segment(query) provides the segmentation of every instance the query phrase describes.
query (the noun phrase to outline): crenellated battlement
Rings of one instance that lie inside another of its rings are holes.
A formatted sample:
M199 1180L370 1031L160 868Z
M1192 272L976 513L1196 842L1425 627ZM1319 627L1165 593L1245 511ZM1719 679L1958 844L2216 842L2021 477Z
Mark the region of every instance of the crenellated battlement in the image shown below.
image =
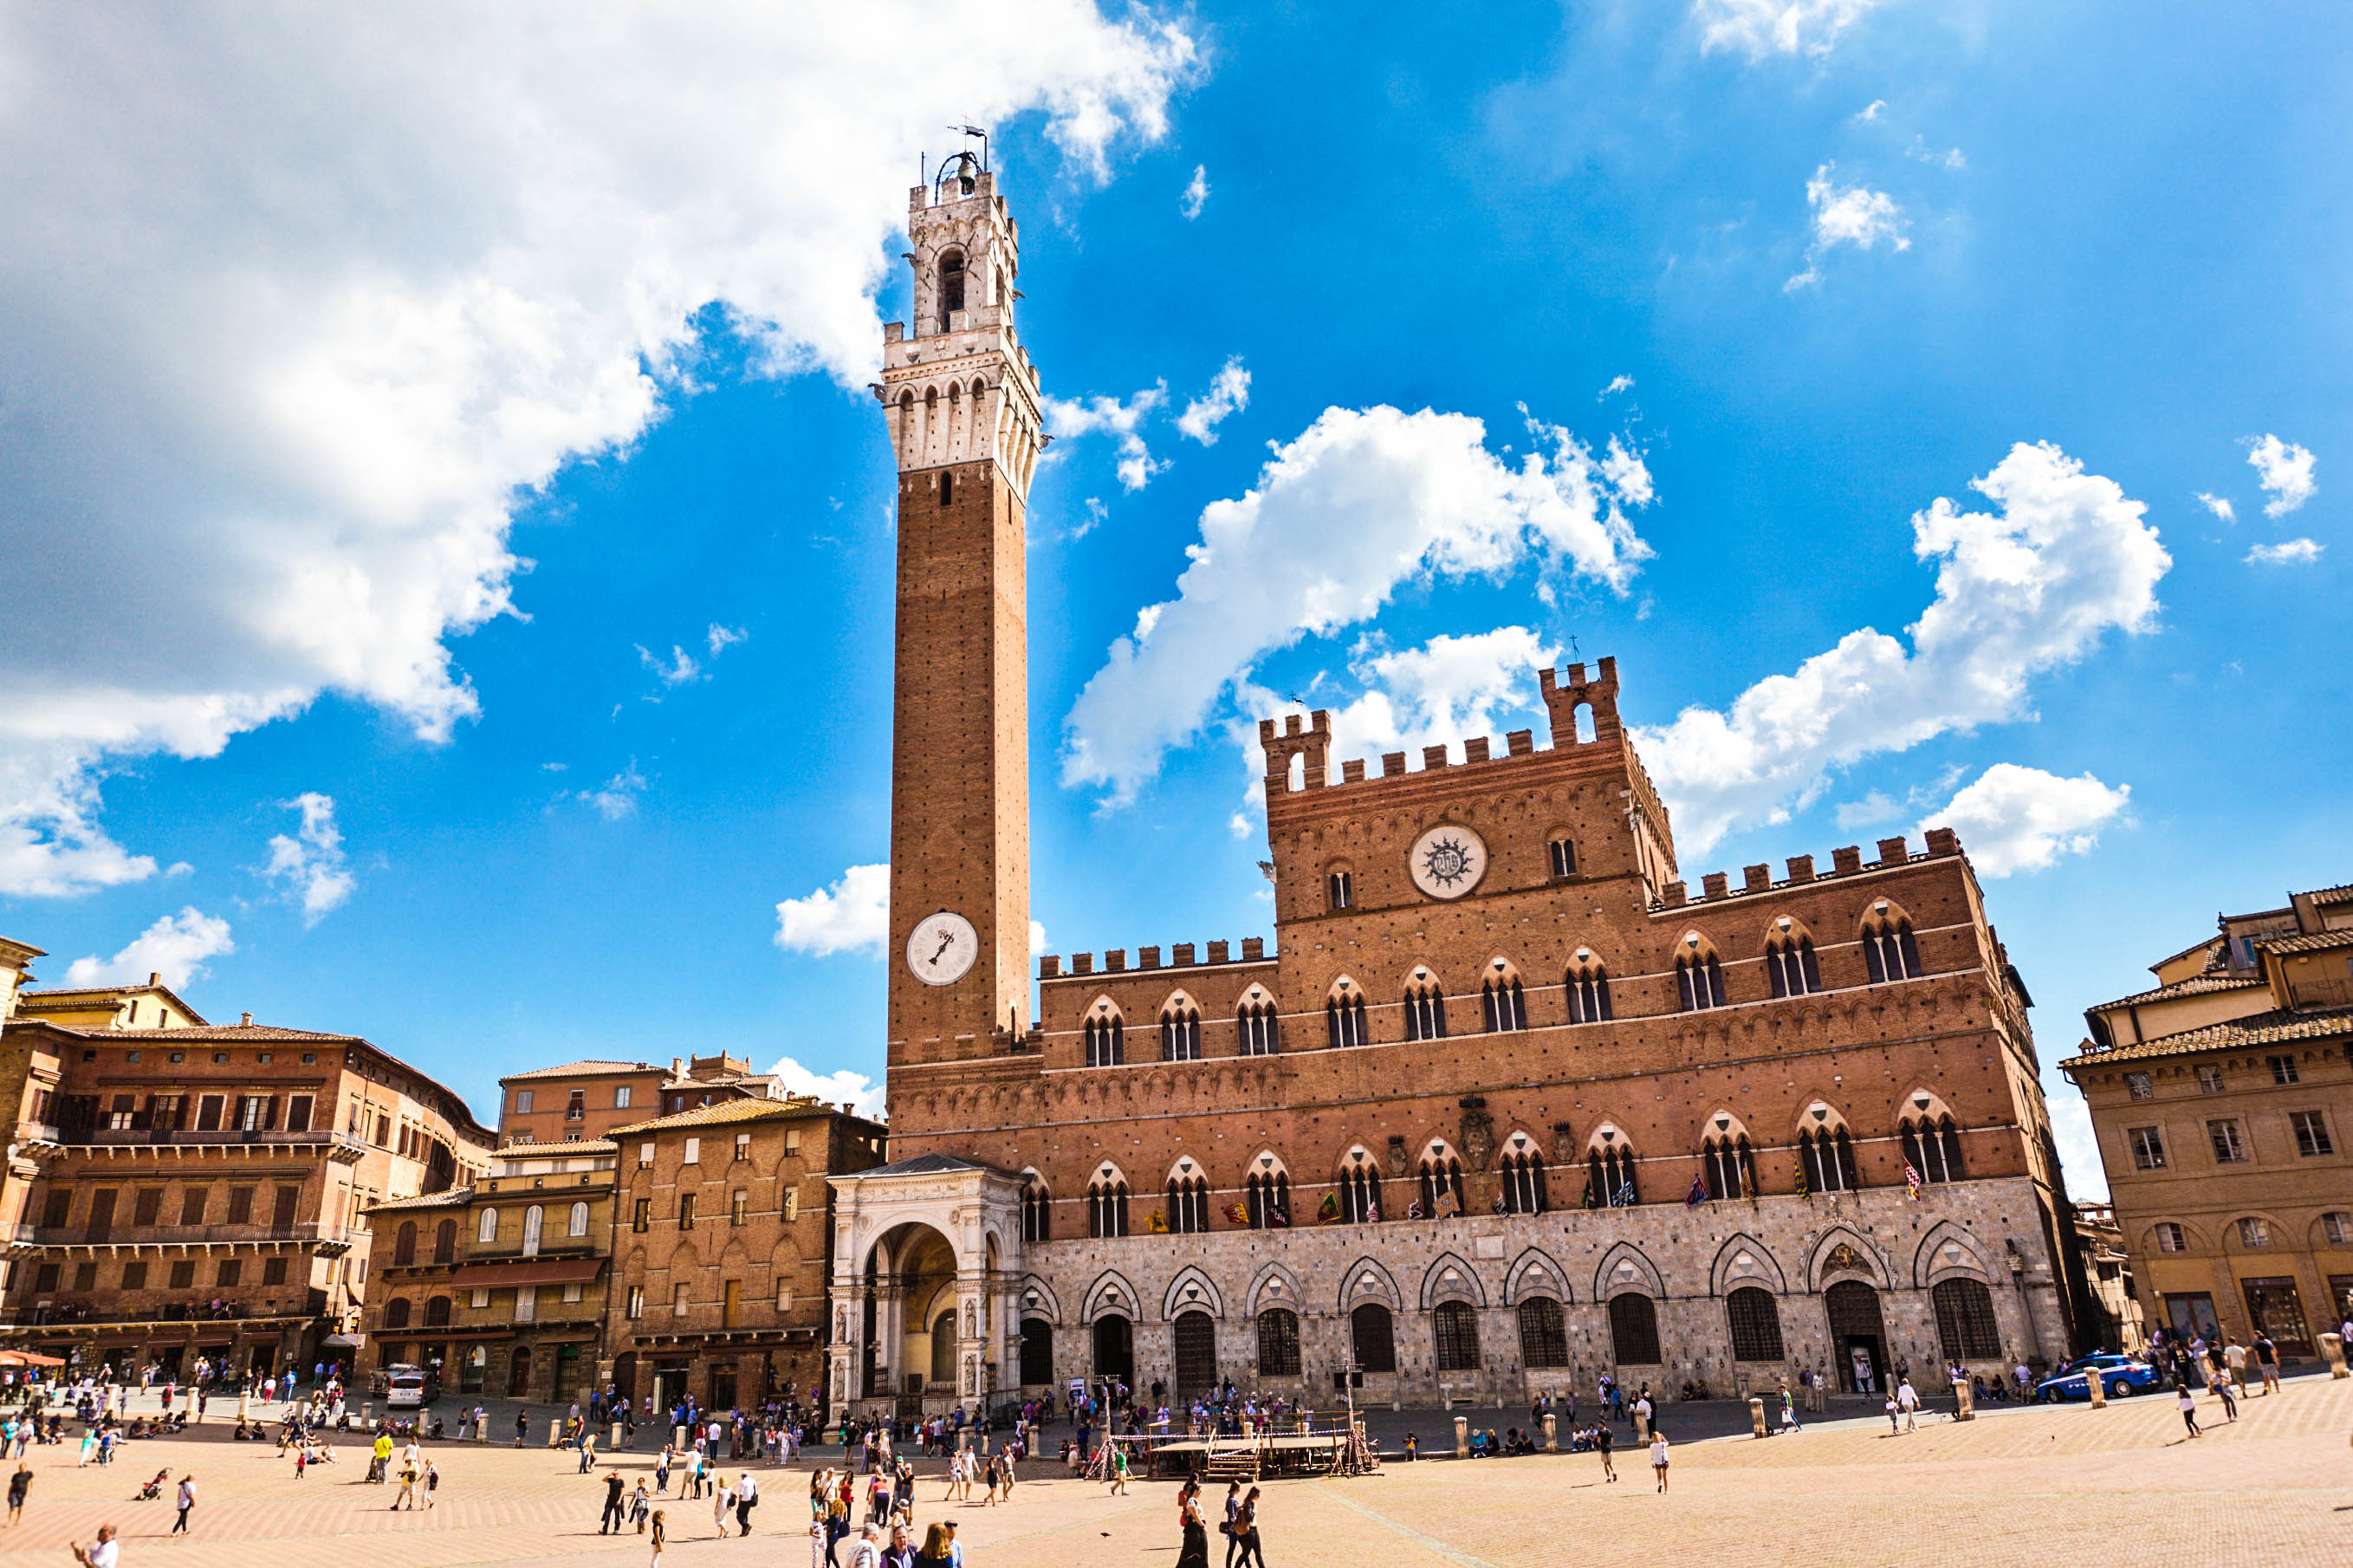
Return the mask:
M1741 887L1731 887L1728 872L1704 873L1700 893L1694 898L1683 881L1669 881L1651 906L1652 912L1731 900L1808 884L1890 869L1919 861L1959 856L1963 852L1956 832L1942 827L1926 829L1923 852L1912 853L1907 837L1896 837L1876 841L1877 859L1865 862L1860 846L1841 847L1832 851L1831 870L1817 871L1812 855L1790 857L1785 862L1786 876L1775 879L1767 864L1745 866Z
M1599 658L1597 674L1588 681L1583 663L1569 665L1567 682L1561 683L1555 669L1539 670L1540 690L1551 721L1552 742L1555 748L1580 744L1577 714L1579 708L1590 708L1594 743L1623 738L1617 703L1619 682L1614 657Z
M1062 955L1048 954L1039 958L1039 977L1043 982L1128 973L1217 967L1272 963L1261 937L1242 940L1239 957L1232 956L1232 944L1226 941L1208 941L1204 957L1193 943L1174 943L1165 963L1158 945L1138 948L1134 963L1131 966L1124 948L1103 952L1100 971L1093 952L1070 955L1070 968L1064 971Z

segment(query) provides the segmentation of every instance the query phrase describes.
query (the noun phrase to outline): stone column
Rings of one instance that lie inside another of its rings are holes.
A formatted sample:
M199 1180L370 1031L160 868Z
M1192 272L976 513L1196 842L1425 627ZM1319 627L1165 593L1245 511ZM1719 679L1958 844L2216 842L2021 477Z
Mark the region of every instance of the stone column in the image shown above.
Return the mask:
M1543 1426L1546 1453L1557 1453L1556 1415L1547 1412L1543 1417Z
M1469 1425L1467 1417L1456 1416L1453 1421L1455 1435L1455 1457L1467 1459L1470 1450L1468 1432Z
M1764 1401L1761 1397L1752 1396L1747 1401L1752 1425L1752 1433L1755 1437L1761 1438L1767 1436L1767 1429Z
M2084 1374L2090 1404L2094 1408L2105 1408L2107 1404L2104 1382L2097 1368L2086 1369Z
M2343 1379L2353 1374L2348 1369L2345 1349L2339 1332L2322 1332L2318 1337L2318 1342L2332 1379Z
M1970 1421L1974 1419L1974 1398L1973 1384L1968 1377L1955 1378L1952 1384L1957 1401L1956 1421Z

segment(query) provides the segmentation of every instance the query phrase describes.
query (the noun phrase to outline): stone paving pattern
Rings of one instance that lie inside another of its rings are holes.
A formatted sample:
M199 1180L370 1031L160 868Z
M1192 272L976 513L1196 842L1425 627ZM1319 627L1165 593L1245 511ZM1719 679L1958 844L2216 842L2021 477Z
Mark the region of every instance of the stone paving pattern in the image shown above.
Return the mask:
M2002 1410L1967 1425L1932 1418L1915 1433L1891 1436L1882 1418L1836 1418L1788 1437L1694 1440L1674 1447L1670 1494L1657 1495L1642 1451L1620 1446L1618 1485L1604 1484L1595 1455L1388 1465L1377 1478L1270 1483L1262 1506L1268 1559L1278 1567L1369 1563L1499 1568L1695 1555L1749 1564L1905 1564L1935 1557L1993 1564L2105 1560L2142 1567L2344 1563L2353 1553L2353 1381L2298 1378L2279 1396L2246 1401L2235 1426L2201 1400L2208 1437L2188 1441L2170 1399ZM645 1540L596 1535L602 1483L576 1474L575 1455L505 1445L432 1444L444 1485L431 1512L388 1512L392 1489L363 1485L365 1447L355 1436L338 1446L343 1458L298 1482L272 1445L231 1444L216 1426L186 1437L131 1443L111 1468L77 1468L78 1444L32 1450L37 1479L23 1526L0 1532L0 1568L66 1568L66 1544L109 1519L122 1528L124 1568L166 1560L192 1568L244 1568L282 1563L347 1568L422 1568L480 1563L603 1566L648 1561ZM956 1517L972 1568L1039 1563L1165 1567L1175 1561L1174 1486L1139 1481L1124 1498L1039 1464L1008 1506L942 1505L931 1473L918 1484L919 1518ZM807 1462L786 1472L765 1468L753 1538L712 1539L709 1501L667 1502L673 1538L664 1568L804 1563ZM172 1503L125 1501L164 1463L197 1474L201 1498L191 1539L169 1541ZM642 1451L617 1458L631 1481L653 1461ZM1426 1438L1445 1418L1409 1412Z

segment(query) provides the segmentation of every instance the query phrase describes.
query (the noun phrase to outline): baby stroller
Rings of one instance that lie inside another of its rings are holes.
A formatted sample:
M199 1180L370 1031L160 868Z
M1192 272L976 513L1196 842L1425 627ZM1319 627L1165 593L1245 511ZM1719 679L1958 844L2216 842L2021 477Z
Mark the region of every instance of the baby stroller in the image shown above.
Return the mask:
M153 1500L161 1497L163 1487L170 1480L170 1471L167 1468L161 1470L152 1479L142 1485L136 1500Z

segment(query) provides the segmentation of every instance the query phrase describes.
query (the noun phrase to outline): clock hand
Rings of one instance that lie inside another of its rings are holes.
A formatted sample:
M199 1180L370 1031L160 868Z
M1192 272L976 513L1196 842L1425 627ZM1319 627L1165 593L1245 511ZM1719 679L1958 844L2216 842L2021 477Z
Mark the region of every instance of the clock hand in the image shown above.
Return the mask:
M955 941L954 932L945 932L942 934L939 945L930 962L934 963Z

